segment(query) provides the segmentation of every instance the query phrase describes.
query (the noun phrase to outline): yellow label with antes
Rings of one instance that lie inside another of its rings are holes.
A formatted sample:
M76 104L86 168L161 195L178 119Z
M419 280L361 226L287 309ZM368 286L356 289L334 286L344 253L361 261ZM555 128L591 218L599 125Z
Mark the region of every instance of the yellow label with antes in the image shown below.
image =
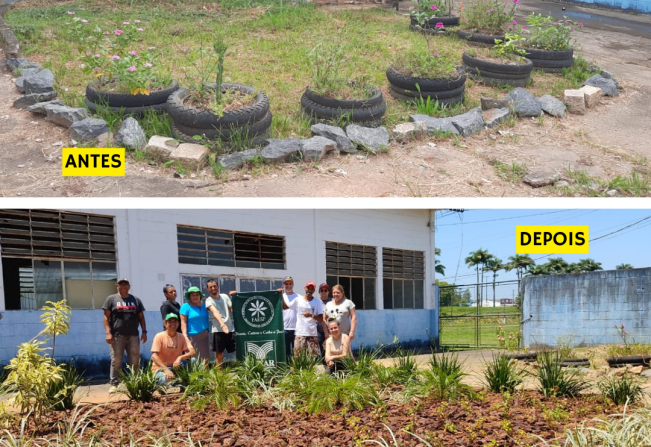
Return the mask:
M581 226L516 226L516 253L521 254L567 254L571 253L584 254L589 254L589 228L587 225Z
M62 176L125 176L125 148L62 148Z

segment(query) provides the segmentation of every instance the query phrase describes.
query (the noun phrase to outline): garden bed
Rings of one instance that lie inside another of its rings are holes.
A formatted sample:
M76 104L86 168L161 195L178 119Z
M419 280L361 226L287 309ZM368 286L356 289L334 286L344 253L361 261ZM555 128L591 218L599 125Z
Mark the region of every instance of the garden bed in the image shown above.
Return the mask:
M391 436L385 425L391 429L402 446L424 445L403 430L416 434L434 446L469 446L496 445L502 446L533 445L543 439L548 441L563 437L565 428L572 428L587 420L618 411L616 406L604 404L602 400L595 397L565 398L544 398L536 392L521 392L509 397L492 393L485 394L480 400L463 400L459 402L439 401L429 399L407 404L388 402L385 406L356 411L337 411L327 414L315 415L294 411L281 411L271 408L242 408L220 412L210 405L202 411L193 409L185 402L179 402L177 396L164 396L157 401L149 403L119 402L96 407L88 417L90 424L83 435L85 440L97 435L112 445L118 445L120 440L127 443L129 439L148 438L148 445L154 445L154 439L169 437L173 445L191 445L189 440L215 446L242 446L249 445L272 446L349 446L360 440L384 438L390 440ZM32 433L35 438L56 436L60 422L68 421L71 414L59 413L50 415L47 423L27 427L26 432ZM11 430L16 434L17 426Z

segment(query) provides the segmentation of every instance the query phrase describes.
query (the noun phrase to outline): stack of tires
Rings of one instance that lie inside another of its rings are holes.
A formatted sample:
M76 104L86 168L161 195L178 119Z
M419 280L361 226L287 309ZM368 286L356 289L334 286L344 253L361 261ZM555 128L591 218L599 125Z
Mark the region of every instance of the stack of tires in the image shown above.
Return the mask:
M253 87L234 83L222 83L222 91L235 90L247 95L255 95L252 103L238 109L224 111L222 115L217 115L211 111L185 105L184 101L191 92L187 89L180 89L170 95L167 101L167 111L173 121L172 131L176 139L188 142L197 142L195 136L199 136L206 140L219 140L227 144L235 140L242 141L246 140L255 146L264 143L268 136L268 130L272 122L272 116L269 106L269 100L267 96ZM207 88L214 90L215 84L207 84Z
M158 110L162 111L166 110L168 97L180 88L178 84L175 80L169 87L159 90L151 91L149 95L139 94L135 95L106 92L100 89L97 82L89 83L86 89L86 94L85 103L89 110L94 114L98 110L106 110L123 113L126 115L140 115L148 110Z
M314 123L324 122L339 123L343 121L369 127L377 127L382 125L384 114L386 111L386 103L380 90L376 87L369 87L369 98L361 100L343 100L326 97L315 92L308 87L301 98L301 106L305 115L311 119Z
M495 46L495 40L499 40L504 41L505 37L504 35L487 35L479 33L461 30L457 30L457 36L461 39L465 40L472 44L482 46Z
M524 51L526 51L525 57L531 61L535 69L539 69L547 73L558 73L562 72L563 68L568 68L572 67L574 63L573 50L553 51L534 49L529 49L525 48Z
M488 85L508 85L516 87L524 87L529 84L531 73L533 69L533 63L527 59L522 64L510 64L498 63L477 58L471 56L465 51L462 58L464 67L473 79L479 80Z
M410 30L415 31L419 31L431 34L442 32L445 32L445 29L449 27L458 26L459 24L459 17L447 16L449 17L433 17L426 23L424 27L418 27L419 24L417 20L411 17ZM437 28L436 25L440 23L444 26L441 28Z
M386 75L390 85L390 93L394 98L405 101L418 102L422 98L425 102L429 98L432 102L437 100L439 105L446 106L458 103L463 101L465 97L465 89L466 75L463 70L459 67L455 76L447 78L421 78L409 76L404 74L390 66L386 71Z

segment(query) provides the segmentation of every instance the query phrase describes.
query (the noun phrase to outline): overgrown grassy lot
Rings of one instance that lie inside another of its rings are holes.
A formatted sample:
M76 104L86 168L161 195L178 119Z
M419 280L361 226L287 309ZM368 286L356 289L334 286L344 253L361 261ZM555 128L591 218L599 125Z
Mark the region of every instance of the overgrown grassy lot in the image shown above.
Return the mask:
M248 84L265 92L269 97L274 118L271 130L271 138L310 137L309 122L301 114L300 97L311 81L309 54L317 44L338 42L344 45L345 62L342 75L349 79L364 79L381 88L387 101L386 126L408 121L409 113L417 113L417 106L393 99L389 94L385 72L400 53L415 45L426 46L423 36L408 30L408 18L393 11L370 7L363 9L321 9L309 4L304 6L290 5L280 0L235 0L211 2L187 1L153 2L144 0L116 1L85 0L62 3L46 1L33 4L28 0L19 4L5 17L24 45L24 56L42 63L55 73L59 95L66 103L82 105L85 87L92 79L81 71L77 47L68 40L67 30L72 17L66 11L74 11L76 15L112 33L124 21L139 19L144 30L134 49L153 47L161 54L160 61L171 70L173 78L185 87L198 78L197 70L190 61L189 53L202 47L212 51L213 38L216 32L223 34L229 47L225 64L225 81ZM575 71L564 75L553 75L536 72L529 90L534 95L549 93L559 96L565 88L576 88L588 75L584 61L578 59ZM435 111L434 116L457 114L478 106L480 96L500 97L511 89L487 87L468 81L466 102L449 110ZM433 37L431 43L435 51L455 54L459 63L468 44L451 33ZM169 122L163 116L162 120L145 125L147 133L170 133ZM118 120L107 119L114 126L119 126Z

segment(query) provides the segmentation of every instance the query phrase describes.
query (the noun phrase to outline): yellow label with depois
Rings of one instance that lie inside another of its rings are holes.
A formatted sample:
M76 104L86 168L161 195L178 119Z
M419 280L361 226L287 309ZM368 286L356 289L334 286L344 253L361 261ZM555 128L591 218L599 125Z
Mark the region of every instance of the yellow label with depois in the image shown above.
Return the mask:
M516 226L516 254L568 254L572 253L585 254L589 254L589 228L587 225L583 226L564 226Z
M125 148L62 148L62 176L125 176Z

